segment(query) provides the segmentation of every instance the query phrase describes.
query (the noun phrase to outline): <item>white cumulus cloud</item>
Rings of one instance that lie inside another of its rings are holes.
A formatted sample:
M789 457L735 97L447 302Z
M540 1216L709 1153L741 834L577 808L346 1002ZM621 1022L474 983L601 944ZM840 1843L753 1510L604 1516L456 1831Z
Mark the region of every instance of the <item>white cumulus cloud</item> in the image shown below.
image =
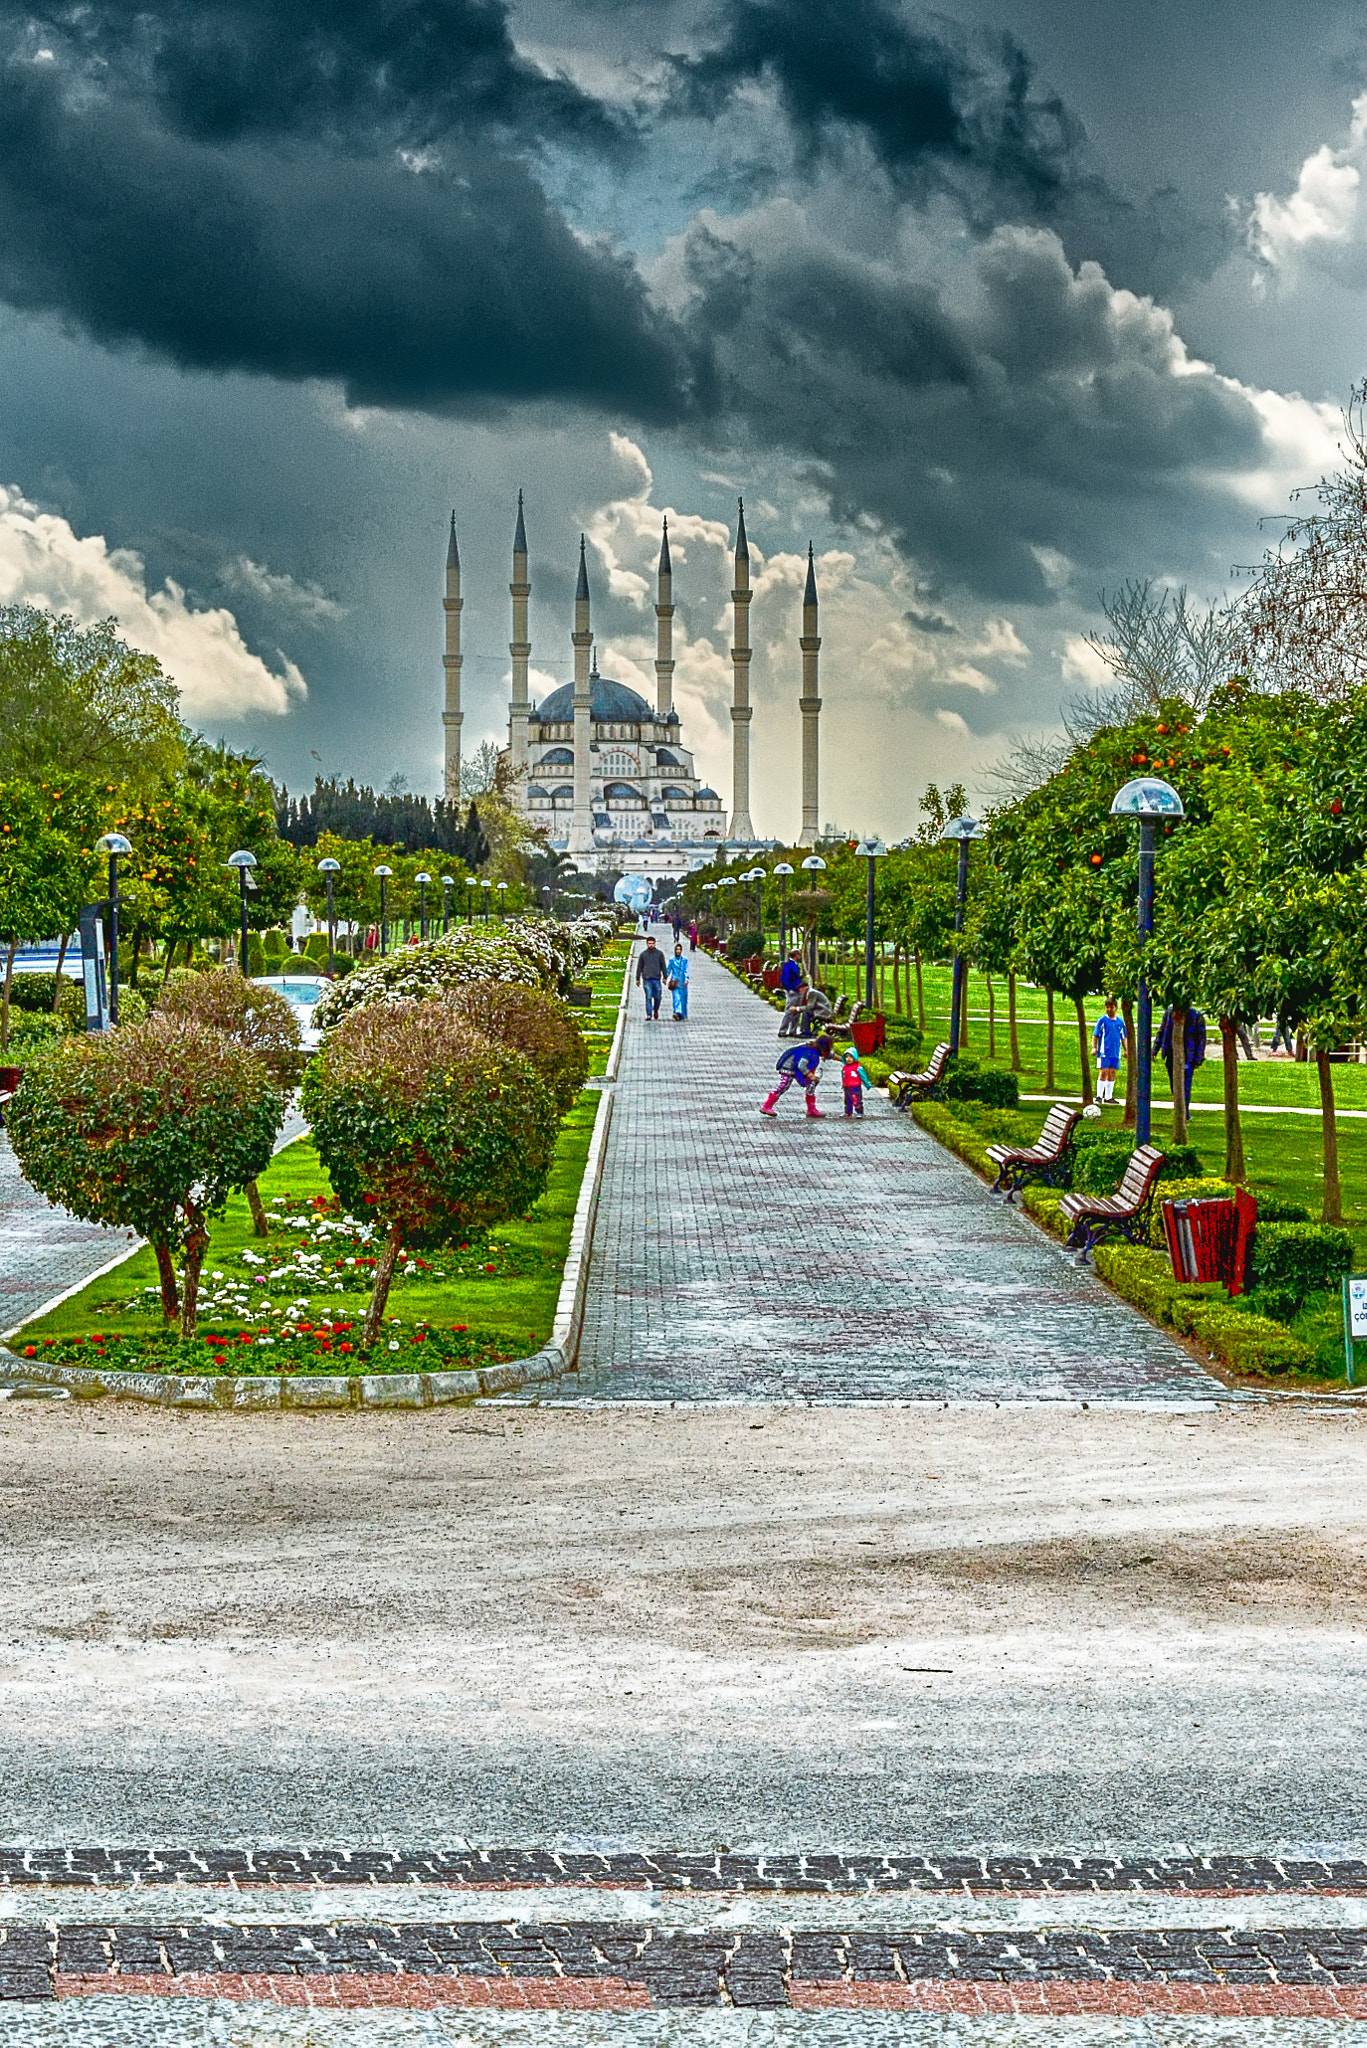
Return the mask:
M157 590L148 591L144 560L133 550L110 548L103 536L79 536L61 516L43 512L16 488L0 486L0 600L70 614L83 626L113 615L125 640L154 654L180 690L182 713L191 724L210 718L227 721L263 714L281 715L308 692L305 679L295 664L278 651L276 671L246 646L233 613L224 607L191 608L182 589L169 579Z
M1360 240L1362 171L1367 160L1367 96L1354 99L1348 141L1340 146L1322 145L1303 161L1294 190L1284 197L1266 191L1256 194L1248 217L1248 240L1255 255L1273 271L1285 270L1299 258L1320 259Z

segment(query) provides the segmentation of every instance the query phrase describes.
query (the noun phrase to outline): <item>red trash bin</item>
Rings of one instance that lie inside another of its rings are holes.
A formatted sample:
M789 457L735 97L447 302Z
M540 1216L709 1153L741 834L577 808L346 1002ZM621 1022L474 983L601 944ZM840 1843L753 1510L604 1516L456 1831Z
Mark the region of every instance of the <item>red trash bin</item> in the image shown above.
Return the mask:
M878 1013L873 1017L857 1020L849 1028L854 1044L861 1057L871 1055L880 1049L886 1040L885 1018L883 1013Z

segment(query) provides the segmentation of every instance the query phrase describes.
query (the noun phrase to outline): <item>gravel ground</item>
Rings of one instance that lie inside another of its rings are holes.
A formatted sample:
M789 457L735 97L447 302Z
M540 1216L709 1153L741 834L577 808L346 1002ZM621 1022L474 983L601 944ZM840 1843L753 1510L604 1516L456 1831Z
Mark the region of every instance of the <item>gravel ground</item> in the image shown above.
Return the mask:
M613 1845L1246 1847L1367 1844L1362 1770L1367 1439L1356 1412L1260 1406L1170 1411L1042 1407L497 1409L451 1415L192 1417L115 1403L0 1406L0 1839L15 1841L587 1842Z

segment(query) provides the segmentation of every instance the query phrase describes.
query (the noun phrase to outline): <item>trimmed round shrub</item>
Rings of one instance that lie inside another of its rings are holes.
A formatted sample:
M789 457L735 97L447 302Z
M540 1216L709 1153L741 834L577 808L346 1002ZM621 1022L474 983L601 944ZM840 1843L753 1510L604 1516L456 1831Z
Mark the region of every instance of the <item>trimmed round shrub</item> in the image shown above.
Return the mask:
M164 1314L169 1321L180 1310L182 1334L194 1335L200 1268L208 1240L208 1219L268 1165L280 1119L279 1096L262 1063L214 1027L175 1017L159 1016L113 1033L71 1037L27 1065L6 1119L20 1168L33 1187L85 1220L134 1230L150 1242L157 1257ZM174 1258L184 1252L183 1283L178 1293Z
M277 1089L287 1097L299 1085L307 1058L295 1009L279 991L244 981L237 969L229 966L206 974L172 974L162 990L155 1012L216 1028L262 1062Z
M302 1101L320 1158L340 1199L351 1210L369 1209L386 1232L363 1335L366 1344L376 1341L400 1248L406 1243L443 1243L525 1212L546 1188L558 1128L552 1091L526 1056L489 1040L442 1002L387 1002L365 1006L341 1020L305 1074Z
M558 998L510 983L471 983L455 993L448 1006L470 1026L498 1044L507 1046L529 1059L551 1091L557 1114L563 1116L574 1102L587 1076L589 1058L582 1033Z
M977 1100L996 1108L1015 1109L1019 1101L1019 1086L1017 1076L1009 1071L982 1066L977 1059L966 1055L960 1055L948 1064L944 1081L945 1099L950 1100Z

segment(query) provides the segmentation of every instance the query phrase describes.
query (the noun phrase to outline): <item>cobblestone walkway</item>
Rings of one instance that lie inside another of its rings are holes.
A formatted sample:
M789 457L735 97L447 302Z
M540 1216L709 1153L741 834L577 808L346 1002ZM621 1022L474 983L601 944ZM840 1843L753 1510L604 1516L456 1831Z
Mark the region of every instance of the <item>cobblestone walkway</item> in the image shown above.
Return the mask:
M695 956L689 1022L646 1024L638 999L629 1017L594 1246L577 1393L638 1400L1061 1399L1187 1400L1228 1397L1179 1346L1116 1298L1024 1218L990 1199L977 1177L876 1095L863 1122L844 1120L836 1070L822 1082L826 1121L808 1122L794 1088L772 1122L757 1114L779 1051L776 1014L702 953Z
M134 1234L82 1222L50 1203L24 1180L7 1138L0 1132L0 1333L12 1330L54 1296L91 1278L98 1270L137 1242Z
M314 2046L332 2040L331 2015L544 2014L546 2024L577 2014L877 2014L1246 2022L1272 2019L1350 2023L1367 2019L1364 1864L1265 1858L835 1857L629 1856L293 1852L255 1857L210 1849L169 1855L92 1851L0 1856L0 2040L61 2043L273 2040L288 2012L309 2012ZM171 2016L195 2004L224 2023L221 2033ZM595 2038L667 2039L655 2033Z

